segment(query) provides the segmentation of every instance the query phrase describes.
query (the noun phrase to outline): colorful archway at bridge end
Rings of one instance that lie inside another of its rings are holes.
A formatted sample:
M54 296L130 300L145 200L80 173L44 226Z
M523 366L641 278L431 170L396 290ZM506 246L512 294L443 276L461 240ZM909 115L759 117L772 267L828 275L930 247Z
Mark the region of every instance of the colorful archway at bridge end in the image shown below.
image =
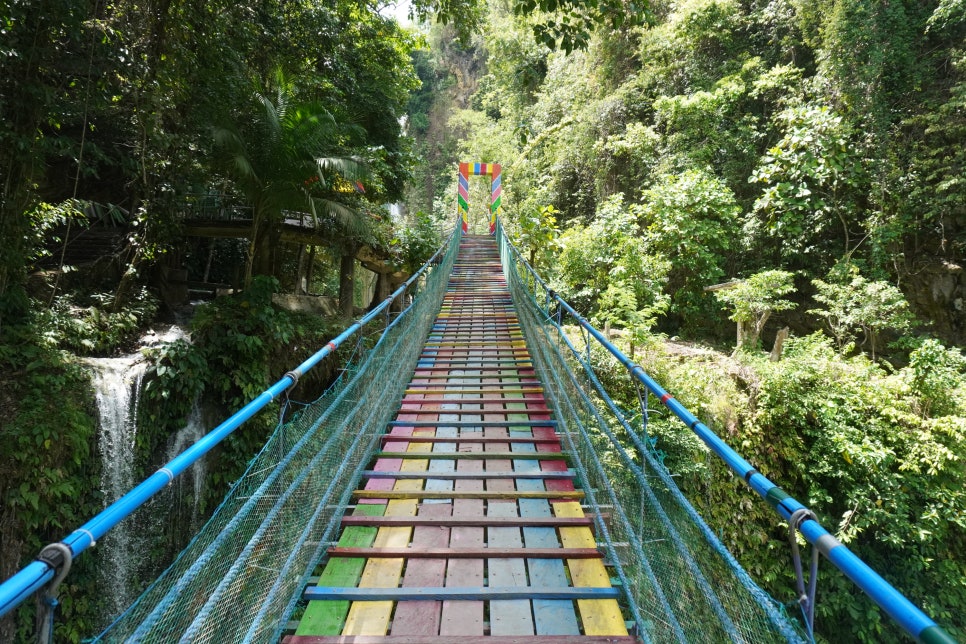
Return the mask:
M496 218L501 206L501 178L502 168L500 163L474 163L460 162L459 167L458 206L462 224L462 229L464 233L468 232L469 192L469 176L490 176L490 220L489 229L491 234L495 233Z

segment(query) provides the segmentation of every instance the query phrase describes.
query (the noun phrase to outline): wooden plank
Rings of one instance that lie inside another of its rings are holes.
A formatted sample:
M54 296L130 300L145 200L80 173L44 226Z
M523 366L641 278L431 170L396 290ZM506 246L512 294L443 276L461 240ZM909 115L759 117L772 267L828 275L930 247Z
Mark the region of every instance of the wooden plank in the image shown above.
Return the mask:
M574 517L564 518L551 516L493 517L474 517L426 516L421 513L418 517L344 516L341 521L343 526L373 526L396 525L427 526L443 526L447 527L462 526L482 526L493 525L527 527L590 526L594 523L591 517Z
M405 602L397 605L392 621L391 635L418 635L435 636L439 633L440 614L442 605L439 600ZM407 563L403 578L403 587L441 586L445 581L446 558L423 559L416 563L407 555ZM419 526L414 528L412 543L413 548L443 549L449 542L450 530L446 527ZM451 504L421 505L418 512L419 516L429 518L448 518L452 510Z
M480 387L468 388L463 385L455 385L451 387L442 387L438 384L409 382L404 393L479 393L490 392L501 393L544 392L541 382L536 380L527 381L495 382L480 383Z
M540 427L556 426L557 421L551 420L530 420L508 421L490 421L486 420L472 421L418 421L392 420L387 424L391 427L434 427L440 425L451 427ZM485 399L481 399L476 402L494 402Z
M520 558L524 557L537 559L560 558L601 558L601 552L595 548L562 548L556 547L540 548L496 546L491 543L489 547L470 549L455 549L443 547L422 547L414 543L411 547L393 548L363 547L331 547L326 550L331 557L379 558L405 557L410 559L463 558ZM518 530L520 526L508 526L504 524L498 528L510 528Z
M328 601L348 599L353 601L353 609L360 605L376 605L398 601L451 600L491 600L491 619L493 619L494 603L503 601L526 604L526 616L529 621L529 599L533 597L570 600L586 598L594 598L597 602L604 598L616 598L620 596L618 589L611 587L553 587L547 588L526 586L526 573L522 572L522 585L509 586L459 587L454 586L409 588L391 587L333 587L311 586L306 589L305 596L311 600ZM491 633L495 625L491 622ZM492 566L490 570L492 582Z
M384 449L400 450L403 452L407 449L408 443L405 439L413 433L413 429L400 427L401 428L394 428L389 432L398 439L398 442L391 442L384 444ZM399 471L402 461L400 458L390 458L378 458L374 465L374 470L378 471L391 472ZM392 490L395 482L384 480L374 480L372 479L365 482L365 490ZM373 503L384 504L389 500L376 497L369 499L360 501L360 503Z
M580 615L584 633L590 635L624 635L627 631L617 600L579 600L577 604ZM602 560L567 560L567 565L574 585L598 586L610 585L610 579ZM596 541L590 528L561 527L559 531L561 542L564 547L583 547L596 546ZM578 503L566 501L550 502L556 517L572 517L585 516ZM566 492L573 489L573 482L569 480L548 480L545 484L548 490ZM555 470L560 468L559 461L541 461L540 466L542 470ZM558 446L540 445L536 448L541 451L560 450ZM533 434L546 436L547 429L536 429Z
M342 634L349 635L382 635L386 633L393 607L393 601L368 602L353 603L350 608ZM403 558L388 558L368 560L359 583L359 588L395 588L399 583L404 562ZM376 547L403 547L409 544L413 528L404 526L379 527L372 545ZM416 515L417 505L415 499L393 499L387 503L386 516L412 516ZM404 471L418 471L427 469L426 459L410 459L402 462L399 468ZM422 487L422 480L400 480L395 482L393 492L412 490ZM432 447L427 444L410 444L408 453L414 454L428 451Z
M534 633L534 628L530 602L530 597L534 594L533 589L527 587L528 582L525 563L522 558L496 558L490 560L488 566L488 575L491 592L499 589L494 587L517 587L520 593L518 599L491 600L489 605L490 619L490 631L492 635L530 635ZM523 546L520 529L516 527L488 527L487 532L487 540L489 547L496 549L517 549ZM517 516L517 506L515 502L496 501L489 503L487 516Z
M520 438L497 438L475 437L466 437L460 436L455 438L439 437L414 437L408 438L409 442L443 443L489 443L494 442L511 443L524 443L528 444L539 443L558 444L559 438L526 439ZM442 427L453 428L446 420L440 420L435 422ZM380 440L387 441L398 440L390 435L383 435Z
M488 359L481 357L462 356L451 358L440 358L434 355L423 355L418 360L417 368L431 366L426 363L432 363L432 366L437 368L445 366L471 366L475 368L481 367L498 368L514 367L518 366L523 367L532 367L532 361L528 359L510 359L506 357L494 359Z
M523 527L524 542L529 550L546 549L552 552L556 549L557 557L542 559L530 557L526 560L530 583L537 586L553 586L568 585L568 580L563 560L569 550L561 549L555 529L543 527ZM533 609L536 632L541 635L578 635L580 631L574 605L572 601L545 599L533 599ZM544 499L521 499L519 503L521 517L550 517L552 513L549 502ZM535 491L544 490L544 482L540 480L522 479L517 481L518 489ZM520 459L514 461L515 469L526 471L539 468L539 464L534 461ZM516 447L520 451L527 451L535 449L535 445L520 445Z
M477 492L437 491L417 489L407 490L399 490L395 489L390 491L370 490L353 490L353 496L360 499L374 498L391 499L420 499L463 498L502 499L533 498L572 498L576 499L583 498L586 494L581 490L557 491L491 491ZM496 483L504 480L512 483L514 479L508 477L487 480L491 483ZM415 482L421 482L417 478Z
M444 381L448 382L453 375L458 375L460 374L448 373L442 374L426 368L416 368L420 373L414 373L413 381ZM532 378L535 374L533 368L525 368L521 369L510 369L504 370L511 373L503 374L504 369L497 373L478 374L481 378L490 380L501 377L501 375L509 375ZM464 370L458 369L444 369L445 371L454 372Z
M283 644L639 644L639 640L635 637L563 635L531 636L451 636L391 636L287 636L282 639Z
M296 635L333 635L341 632L350 604L348 600L341 602L308 602L296 631ZM318 579L318 584L330 586L355 586L359 581L364 565L363 561L355 559L330 559ZM337 544L343 547L367 547L372 543L377 533L375 528L350 526L344 529ZM385 505L369 504L356 506L354 516L360 518L374 517L385 512Z
M584 632L589 635L626 635L627 631L623 617L616 599L596 600L581 599L577 601ZM611 582L601 559L568 559L567 564L573 583L580 586L599 587L611 587ZM562 527L558 529L563 547L592 547L596 545L594 538L589 528L583 527ZM583 515L579 504L574 502L554 502L553 507L555 515L563 517Z
M471 460L490 459L508 460L516 456L509 452L468 452L460 451L452 454L445 453L434 454L433 459L455 459L460 460L467 459ZM554 453L537 453L526 454L525 458L537 460L563 460L569 458L566 454L558 452ZM397 452L383 451L376 454L377 458L389 458L410 459L419 457L407 452Z
M440 636L473 635L484 635L484 602L478 601L447 600L443 602L440 629ZM445 586L484 585L484 561L480 559L457 559L447 563ZM450 548L472 548L481 547L484 543L484 527L459 526L451 529ZM480 518L484 516L484 501L480 499L453 499L453 518ZM455 492L483 491L483 480L454 480ZM476 473L484 471L482 461L463 460L457 462L457 471L461 473ZM482 444L465 444L459 447L464 450L482 450Z
M566 463L560 462L564 464L564 470L557 472L550 472L542 470L530 472L513 473L495 472L471 472L467 473L459 472L445 472L437 470L432 471L432 479L465 479L508 478L550 479L575 478L575 473L566 469ZM420 473L404 473L392 471L386 472L368 470L363 472L363 478L369 477L374 478L426 478L427 475Z
M512 409L513 399L509 398L492 399L474 398L447 398L442 402L429 403L422 399L404 401L400 410L400 417L396 420L401 420L402 415L423 408L430 404L434 405L451 404L463 402L466 408L460 410L448 409L441 409L454 417L448 420L458 420L459 416L468 415L473 415L481 409L480 404L487 404L490 411L488 415L504 414ZM535 409L528 414L549 419L548 411ZM430 413L421 413L415 420L423 419L423 417L437 415ZM536 402L528 403L536 407Z
M429 461L428 471L434 476L426 480L425 490L435 492L453 490L453 480L444 476L455 472L455 460L442 460L434 458ZM457 449L457 443L453 441L459 436L456 428L443 427L436 429L434 439L446 442L435 442L432 449L433 454L446 453L455 453ZM424 499L424 505L429 505L442 503L449 504L451 510L452 497L443 497L436 499ZM448 420L449 414L441 412L439 418Z

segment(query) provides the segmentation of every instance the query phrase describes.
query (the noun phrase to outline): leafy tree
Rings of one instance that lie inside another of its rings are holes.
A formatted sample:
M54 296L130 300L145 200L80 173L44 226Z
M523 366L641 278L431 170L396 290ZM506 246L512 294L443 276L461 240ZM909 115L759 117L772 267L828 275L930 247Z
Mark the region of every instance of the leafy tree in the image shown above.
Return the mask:
M311 213L315 225L320 226L319 214L333 215L343 231L358 235L365 230L365 219L345 204L338 191L346 181L361 178L363 165L360 159L347 153L341 142L353 131L337 122L325 108L316 103L299 104L294 101L291 84L279 73L275 78L274 97L256 91L254 97L260 109L245 133L238 129L220 128L215 129L215 139L224 156L226 170L252 206L252 225L245 284L250 284L253 274L274 275L276 251L284 210Z
M733 313L729 317L737 323L737 342L736 349L754 349L758 347L760 337L766 323L773 312L788 310L795 307L795 303L781 298L795 291L792 273L780 270L770 270L758 273L736 283L731 287L715 291L715 297L733 309Z
M959 349L945 347L939 342L933 339L927 339L910 355L909 364L903 371L908 376L907 380L911 389L919 398L920 413L924 417L937 417L956 414L962 411L963 403L966 399L966 358Z
M608 321L625 326L652 326L657 315L667 309L668 297L662 292L670 265L666 259L648 251L645 243L637 233L636 219L632 211L623 205L623 195L615 195L601 206L594 221L588 227L574 226L560 237L558 291L588 315L602 321Z
M890 330L901 332L908 330L914 324L914 318L908 309L908 303L899 289L884 281L871 281L862 276L854 265L849 265L833 273L831 282L816 279L812 282L818 291L814 296L817 301L825 305L826 309L813 309L808 312L825 319L829 329L837 341L840 349L844 349L856 336L856 331L862 331L862 345L868 344L874 361L879 338L883 331Z
M71 135L80 119L67 94L70 85L77 80L76 61L90 59L90 46L96 35L85 22L89 18L90 7L86 1L52 0L41 2L5 2L0 13L0 174L0 331L6 321L23 320L29 305L25 285L28 264L35 249L32 243L31 220L26 214L38 201L36 188L45 179L48 158L62 151L78 151ZM63 200L52 197L51 202Z
M529 250L528 262L536 268L538 256L545 261L553 255L558 246L559 231L556 226L556 216L558 212L552 204L538 207L537 212L529 213L524 213L518 216L516 223L520 230L516 240L518 244Z
M645 2L625 2L621 0L604 0L598 1L576 0L514 0L511 6L515 15L522 17L538 17L533 22L533 34L537 41L551 48L559 48L569 53L588 46L592 33L599 28L617 29L624 25L643 25L647 21L649 4ZM417 0L412 3L414 15L422 19L434 17L444 24L454 23L462 41L467 42L471 34L483 25L486 5L479 0Z
M643 230L643 235L647 249L671 264L666 290L670 295L671 311L686 318L703 314L708 308L701 300L704 287L714 283L724 274L724 266L729 253L736 245L739 207L732 192L723 182L708 171L693 169L681 173L659 177L654 187L644 191L641 204L633 208Z
M863 207L857 196L866 179L861 154L856 151L855 135L845 118L824 106L807 105L785 109L777 118L784 124L784 137L763 156L749 181L764 184L764 189L754 205L755 212L762 216L766 234L776 239L785 256L812 256L820 260L836 255L846 257L855 250L856 224L861 221ZM750 230L757 235L758 220L750 220ZM842 244L837 251L832 246L836 244Z
M442 244L438 223L430 214L420 211L412 216L408 224L400 230L390 244L394 248L398 248L402 264L408 272L415 272L439 249Z

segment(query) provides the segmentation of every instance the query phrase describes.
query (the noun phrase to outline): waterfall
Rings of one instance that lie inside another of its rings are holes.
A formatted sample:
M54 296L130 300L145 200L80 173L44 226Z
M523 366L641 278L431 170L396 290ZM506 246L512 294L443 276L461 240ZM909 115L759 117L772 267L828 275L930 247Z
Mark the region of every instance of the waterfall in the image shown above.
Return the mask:
M137 453L138 413L143 379L149 365L140 352L117 358L87 358L83 361L90 366L99 422L97 447L101 460L100 490L106 507L134 488L142 479L135 469L139 459L145 465L145 455ZM139 596L142 589L141 577L146 569L150 569L153 563L150 559L157 552L158 526L151 526L154 512L141 511L121 521L98 541L95 552L99 560L98 571L100 585L103 590L104 618L111 620L121 613ZM168 327L150 331L141 338L140 345L144 347L158 346L186 336L178 325ZM197 513L197 500L204 473L193 468L195 496L194 508ZM165 513L177 501L169 496L169 500L162 500L153 510L163 506ZM200 426L200 421L193 423L189 417L188 427ZM177 435L187 440L187 428Z
M191 514L188 534L194 534L200 526L201 522L200 511L204 482L206 475L205 458L203 457L197 461L186 471L173 481L170 503L179 513L185 509L185 496L190 493L190 504ZM188 448L207 433L200 401L196 400L183 428L170 440L165 460L169 462Z
M137 411L142 379L147 367L139 353L120 358L93 358L86 361L94 370L94 384L99 420L98 450L102 461L101 489L106 507L138 484L134 477L135 447L137 428ZM136 530L128 519L118 524L101 539L97 547L102 562L99 572L102 579L108 614L119 615L136 597L139 591L136 582L137 558L141 553L140 538Z

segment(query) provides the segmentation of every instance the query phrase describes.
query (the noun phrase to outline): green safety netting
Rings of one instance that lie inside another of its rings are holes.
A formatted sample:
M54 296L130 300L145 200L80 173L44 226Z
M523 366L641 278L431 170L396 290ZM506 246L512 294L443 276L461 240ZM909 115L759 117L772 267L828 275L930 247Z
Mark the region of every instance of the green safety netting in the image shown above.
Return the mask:
M276 642L304 586L330 541L362 470L396 409L440 305L458 246L458 235L453 236L444 258L419 281L413 304L393 320L377 343L320 398L277 427L209 521L176 560L117 621L98 637L104 641Z
M766 593L756 585L705 524L674 483L667 469L659 462L649 442L612 401L595 374L589 351L594 351L594 360L614 360L590 335L571 339L561 326L546 289L501 233L501 254L507 279L527 343L566 446L575 456L573 463L583 481L588 503L598 515L598 541L606 547L629 598L629 607L642 640L654 642L757 642L804 641L803 629ZM624 368L615 361L614 368L622 372Z
M458 233L440 264L427 274L412 305L394 320L377 344L326 394L277 428L210 520L166 572L131 607L97 639L107 641L275 642L299 604L300 594L328 545L335 540L340 518L382 432L393 417L440 304L458 247ZM626 609L643 641L802 641L801 629L758 587L724 549L686 500L597 382L592 370L554 320L547 302L541 305L534 282L528 278L505 240L501 236L505 270L529 348L587 496L590 512L597 516L597 536L627 594Z

